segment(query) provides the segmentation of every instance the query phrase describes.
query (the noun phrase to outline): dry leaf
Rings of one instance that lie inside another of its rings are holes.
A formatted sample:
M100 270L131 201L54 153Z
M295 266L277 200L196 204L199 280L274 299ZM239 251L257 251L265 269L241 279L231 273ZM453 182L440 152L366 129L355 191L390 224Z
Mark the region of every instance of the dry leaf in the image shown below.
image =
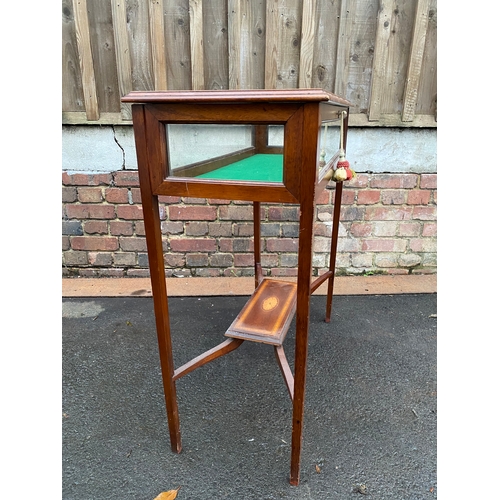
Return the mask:
M317 465L315 465L316 473L319 473L317 474L321 473L321 468Z
M159 494L154 500L174 500L177 496L177 492L179 491L180 487L177 488L177 489L166 491Z

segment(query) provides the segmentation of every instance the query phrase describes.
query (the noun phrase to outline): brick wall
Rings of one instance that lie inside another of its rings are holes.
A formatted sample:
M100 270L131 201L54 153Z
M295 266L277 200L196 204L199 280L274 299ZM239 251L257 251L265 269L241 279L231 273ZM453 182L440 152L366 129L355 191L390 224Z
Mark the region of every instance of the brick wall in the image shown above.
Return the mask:
M337 261L337 274L383 273L388 274L435 273L437 264L436 250L437 228L437 174L409 174L358 174L357 179L344 184ZM109 174L63 174L63 215L62 232L63 276L98 277L149 277L147 254L137 171L120 171ZM172 197L160 197L162 226L167 276L253 276L253 246L252 203L221 200ZM261 204L262 264L265 276L295 276L297 263L298 207L294 205ZM313 275L321 274L328 264L334 189L333 185L324 191L317 205L313 268Z

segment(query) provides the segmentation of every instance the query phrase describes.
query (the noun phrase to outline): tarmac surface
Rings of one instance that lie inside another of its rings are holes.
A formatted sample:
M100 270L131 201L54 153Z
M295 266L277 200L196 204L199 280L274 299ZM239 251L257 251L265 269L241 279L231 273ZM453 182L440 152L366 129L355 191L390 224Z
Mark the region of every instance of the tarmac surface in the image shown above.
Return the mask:
M63 500L155 499L160 493L180 487L176 499L376 499L409 500L437 498L437 294L429 289L423 293L386 293L363 295L334 295L331 323L324 323L325 296L312 296L300 486L289 485L292 406L271 346L246 341L239 349L179 379L177 389L183 448L180 454L171 453L157 345L152 297L139 296L62 296L62 388L62 496ZM222 336L249 297L242 295L217 296L178 296L169 298L174 358L177 367L226 339ZM293 321L283 345L293 372L295 325Z

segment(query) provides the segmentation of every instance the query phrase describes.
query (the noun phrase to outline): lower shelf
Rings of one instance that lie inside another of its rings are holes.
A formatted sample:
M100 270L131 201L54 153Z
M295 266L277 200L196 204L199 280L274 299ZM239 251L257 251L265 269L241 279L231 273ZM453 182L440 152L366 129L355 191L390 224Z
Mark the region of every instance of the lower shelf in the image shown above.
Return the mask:
M296 310L297 284L264 278L226 332L224 336L274 345L281 347Z

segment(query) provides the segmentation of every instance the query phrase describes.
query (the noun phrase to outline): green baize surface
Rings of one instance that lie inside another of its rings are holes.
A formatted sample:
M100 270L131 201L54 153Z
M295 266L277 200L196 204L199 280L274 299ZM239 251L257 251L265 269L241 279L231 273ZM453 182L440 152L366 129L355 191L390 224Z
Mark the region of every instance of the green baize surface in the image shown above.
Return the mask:
M225 180L249 181L258 182L283 182L283 154L256 154L252 156L212 171L197 176L197 178Z

